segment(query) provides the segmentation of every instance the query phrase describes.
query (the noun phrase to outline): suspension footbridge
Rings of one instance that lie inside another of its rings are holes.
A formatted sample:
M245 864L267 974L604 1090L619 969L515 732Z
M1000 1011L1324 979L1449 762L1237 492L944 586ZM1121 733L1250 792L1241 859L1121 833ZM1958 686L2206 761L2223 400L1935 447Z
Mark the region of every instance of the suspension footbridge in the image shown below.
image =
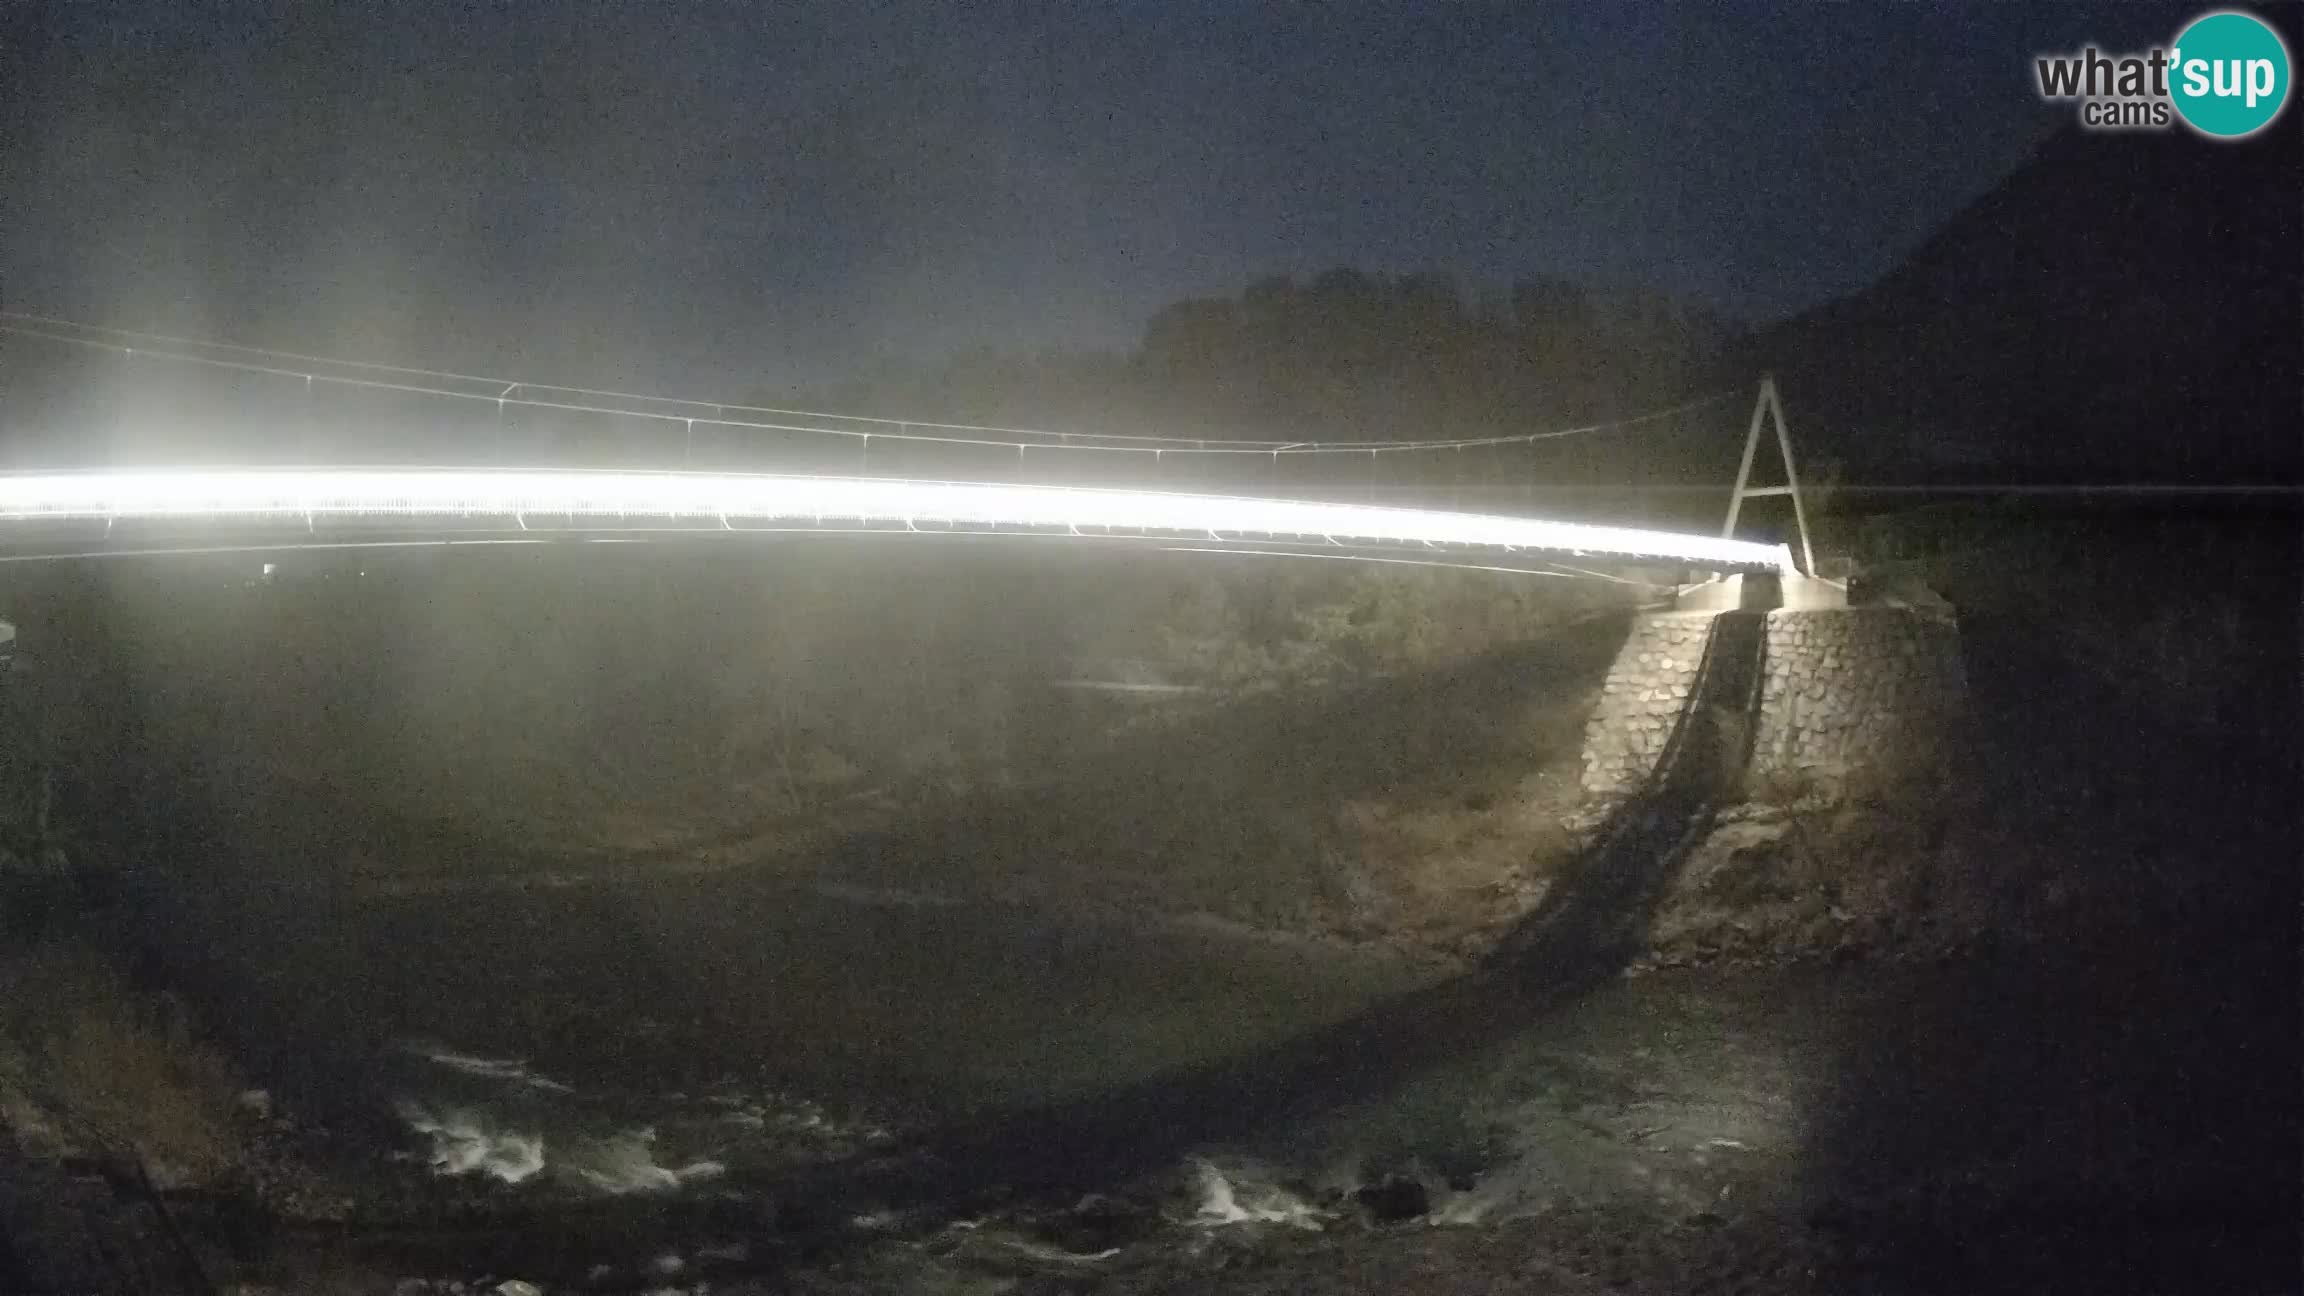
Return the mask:
M804 532L1030 536L1292 552L1540 571L1571 561L1662 564L1717 573L1792 571L1787 547L1649 527L1608 525L1466 506L1496 496L1476 466L1552 441L1676 418L1738 394L1727 391L1609 424L1462 440L1252 441L1007 428L708 403L339 360L0 313L0 335L20 345L107 355L119 366L222 377L224 387L143 382L140 402L109 394L11 409L1 430L16 460L39 459L38 469L0 474L0 559L204 549L632 540ZM1398 472L1397 465L1437 463L1447 473ZM379 450L424 460L375 466Z

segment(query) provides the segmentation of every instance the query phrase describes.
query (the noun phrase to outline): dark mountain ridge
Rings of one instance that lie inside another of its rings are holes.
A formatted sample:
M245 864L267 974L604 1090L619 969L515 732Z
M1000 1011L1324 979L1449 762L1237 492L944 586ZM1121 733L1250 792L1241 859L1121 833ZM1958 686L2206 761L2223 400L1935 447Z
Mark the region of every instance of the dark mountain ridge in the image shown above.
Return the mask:
M1856 478L1905 484L2064 483L2268 484L2304 481L2304 233L2299 114L2293 110L2260 137L2226 143L2186 132L2103 134L2065 128L2046 139L2030 161L1952 219L1874 286L1758 333L1730 350L1729 368L1777 372L1803 441L1846 462Z

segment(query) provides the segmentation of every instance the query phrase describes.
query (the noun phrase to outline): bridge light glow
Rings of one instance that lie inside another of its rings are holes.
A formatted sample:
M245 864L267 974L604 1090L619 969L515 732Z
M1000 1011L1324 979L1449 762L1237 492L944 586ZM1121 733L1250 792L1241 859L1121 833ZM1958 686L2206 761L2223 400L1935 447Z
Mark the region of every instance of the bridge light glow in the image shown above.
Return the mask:
M1056 528L1103 535L1196 533L1215 538L1318 540L1349 547L1423 545L1596 554L1726 569L1789 569L1787 548L1713 537L1493 515L1296 500L1030 485L740 474L394 469L237 470L169 469L0 476L0 545L6 542L6 523L74 520L308 522L315 520L501 519L507 529L578 528L607 519L718 522L726 526L855 522L931 528Z

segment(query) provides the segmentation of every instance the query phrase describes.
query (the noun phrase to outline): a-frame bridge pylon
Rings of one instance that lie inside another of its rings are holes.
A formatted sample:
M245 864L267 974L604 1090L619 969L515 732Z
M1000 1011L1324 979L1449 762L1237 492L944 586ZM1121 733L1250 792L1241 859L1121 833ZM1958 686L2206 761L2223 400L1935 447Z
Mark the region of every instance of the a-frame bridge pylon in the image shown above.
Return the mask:
M1751 497L1788 496L1792 499L1803 574L1814 577L1816 570L1794 454L1774 376L1765 374L1761 381L1721 538L1733 538L1744 500ZM1777 486L1750 486L1750 479L1764 419L1771 423L1784 470L1785 483Z

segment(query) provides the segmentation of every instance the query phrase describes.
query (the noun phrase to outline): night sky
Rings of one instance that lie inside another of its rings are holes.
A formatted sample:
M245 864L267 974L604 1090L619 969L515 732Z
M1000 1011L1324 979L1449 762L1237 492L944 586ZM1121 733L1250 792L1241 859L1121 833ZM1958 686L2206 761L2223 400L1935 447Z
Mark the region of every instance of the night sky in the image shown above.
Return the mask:
M126 0L15 7L1 80L13 146L0 196L0 263L9 307L121 324L572 381L733 388L814 380L971 347L1127 346L1153 309L1185 295L1234 292L1256 274L1332 267L1453 270L1472 289L1531 271L1654 287L1753 321L1773 319L1865 284L2072 114L2034 99L2030 56L2091 41L2126 50L2166 39L2188 11L2129 5L1592 3L1572 5L965 4L216 4Z

